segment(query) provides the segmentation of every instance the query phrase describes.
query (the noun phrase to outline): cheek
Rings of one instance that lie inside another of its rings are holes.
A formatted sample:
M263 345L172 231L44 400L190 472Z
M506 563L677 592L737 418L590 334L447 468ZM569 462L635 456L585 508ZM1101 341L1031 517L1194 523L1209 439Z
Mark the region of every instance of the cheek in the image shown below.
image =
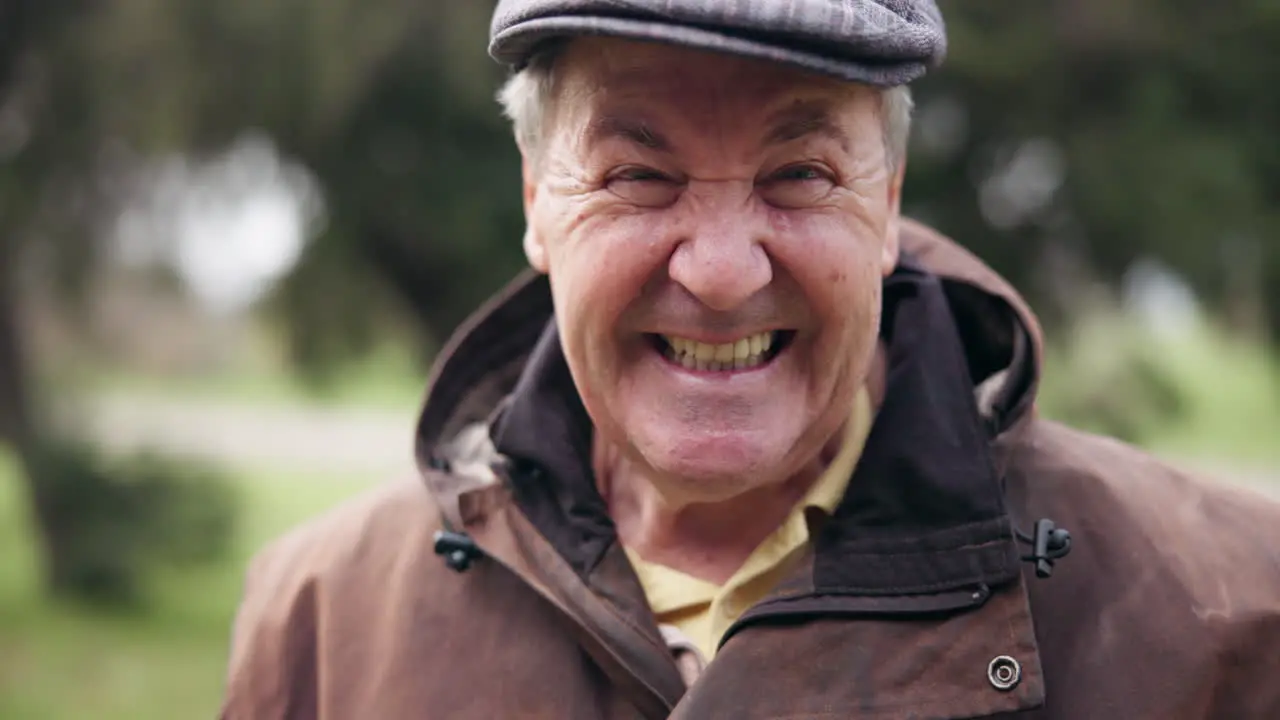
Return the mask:
M563 240L553 245L549 272L562 335L567 345L566 350L582 363L587 362L598 365L609 361L615 344L598 340L617 338L620 329L620 320L640 295L647 281L663 270L663 256L656 240L655 221L624 216L620 217L588 217L569 224L561 236ZM587 368L592 373L600 368Z
M843 213L783 220L780 226L788 231L779 244L775 257L779 262L787 265L824 330L815 349L820 362L835 374L824 374L826 381L844 385L860 374L878 335L883 276L881 272L883 237L874 229Z
M844 273L843 282L831 284L834 289L831 299L836 312L828 318L838 333L832 340L837 343L835 352L848 356L851 361L862 362L879 333L880 308L882 292L882 278L877 267L861 267Z
M631 302L650 278L665 270L665 262L671 252L664 227L667 222L661 213L627 214L592 213L584 211L565 224L561 236L565 239L556 247L555 262L567 273L573 275L574 285L582 289L582 293L610 307Z
M774 221L775 241L771 250L776 260L787 267L803 287L811 288L812 301L828 312L843 311L851 307L860 308L877 297L882 276L883 235L871 228L852 222L847 216L831 214L805 218L782 218Z
M865 382L879 337L881 308L881 276L876 270L872 269L849 275L840 298L843 311L833 318L839 330L831 336L831 344L827 346L832 354L830 361L835 374L832 380L837 384L833 396L844 397L856 391L857 386Z

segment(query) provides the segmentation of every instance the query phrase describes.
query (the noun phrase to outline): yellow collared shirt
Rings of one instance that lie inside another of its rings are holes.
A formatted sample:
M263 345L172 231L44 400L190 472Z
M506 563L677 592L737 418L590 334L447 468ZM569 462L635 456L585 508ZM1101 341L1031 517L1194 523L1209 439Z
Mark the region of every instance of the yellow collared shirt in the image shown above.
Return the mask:
M778 529L760 543L734 575L722 587L670 568L643 560L628 548L627 553L659 623L673 625L692 641L709 661L725 631L750 607L759 601L782 580L796 558L803 554L810 540L805 511L814 507L830 516L843 497L870 430L872 411L869 395L865 389L858 394L842 447L831 463Z

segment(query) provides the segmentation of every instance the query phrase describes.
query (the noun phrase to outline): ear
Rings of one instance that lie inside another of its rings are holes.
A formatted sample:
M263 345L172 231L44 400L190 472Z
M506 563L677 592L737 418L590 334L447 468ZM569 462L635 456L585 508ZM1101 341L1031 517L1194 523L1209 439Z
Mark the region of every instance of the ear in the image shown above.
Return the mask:
M897 265L900 253L900 238L901 198L905 175L905 160L900 164L889 183L888 192L889 215L885 240L882 250L882 275L886 277L892 273Z
M548 272L548 255L545 241L538 231L535 216L538 189L537 174L534 163L525 155L522 159L522 196L526 227L523 239L523 248L530 266L544 274Z

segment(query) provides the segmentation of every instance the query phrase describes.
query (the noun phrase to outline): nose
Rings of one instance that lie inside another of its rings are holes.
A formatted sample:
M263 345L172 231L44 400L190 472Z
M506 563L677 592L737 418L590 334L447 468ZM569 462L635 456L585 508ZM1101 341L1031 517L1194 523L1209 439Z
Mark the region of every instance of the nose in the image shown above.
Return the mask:
M771 260L762 243L766 232L760 220L749 206L723 203L717 208L703 206L698 209L685 239L679 243L670 258L668 270L670 277L708 307L718 311L729 311L738 307L771 282L772 278Z

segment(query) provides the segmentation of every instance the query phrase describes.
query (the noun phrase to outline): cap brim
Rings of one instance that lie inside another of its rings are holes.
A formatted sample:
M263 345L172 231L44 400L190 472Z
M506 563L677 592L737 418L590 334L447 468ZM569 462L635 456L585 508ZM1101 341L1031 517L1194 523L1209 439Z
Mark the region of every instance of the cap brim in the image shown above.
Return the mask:
M771 42L732 35L699 27L628 18L574 15L532 19L518 23L494 35L490 42L489 53L498 62L517 67L526 62L540 44L551 40L585 36L604 36L650 41L783 63L844 80L882 87L893 87L907 84L924 75L929 69L926 61L909 59L869 61L853 58L838 58L807 51L795 43Z

